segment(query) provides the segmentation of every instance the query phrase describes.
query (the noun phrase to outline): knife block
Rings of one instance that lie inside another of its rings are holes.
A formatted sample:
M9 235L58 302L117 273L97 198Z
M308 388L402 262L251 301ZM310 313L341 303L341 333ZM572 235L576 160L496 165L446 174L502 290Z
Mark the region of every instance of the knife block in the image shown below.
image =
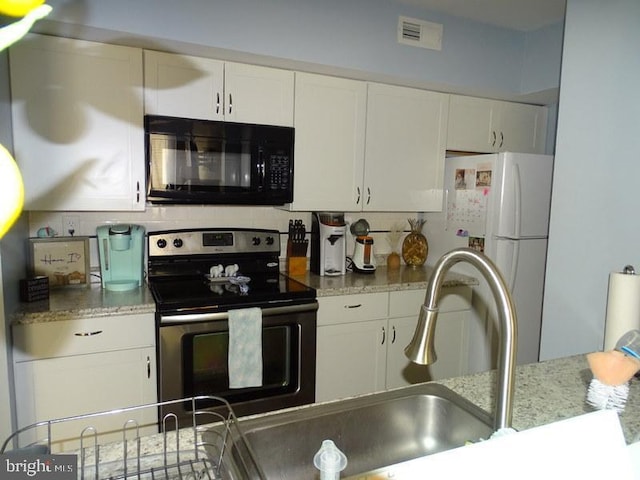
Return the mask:
M300 256L301 252L295 251L294 247L293 242L289 241L287 243L287 271L288 275L294 276L303 275L307 272L307 267L306 244L304 249L305 251L305 256Z

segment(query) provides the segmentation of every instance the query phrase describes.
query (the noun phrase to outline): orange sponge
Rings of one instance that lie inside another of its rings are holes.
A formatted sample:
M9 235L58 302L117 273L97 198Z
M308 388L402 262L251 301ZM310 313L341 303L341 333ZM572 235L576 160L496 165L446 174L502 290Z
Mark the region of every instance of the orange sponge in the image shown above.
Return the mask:
M589 366L595 378L605 385L616 386L621 385L629 381L640 369L640 360L628 356L616 350L590 353L586 355Z

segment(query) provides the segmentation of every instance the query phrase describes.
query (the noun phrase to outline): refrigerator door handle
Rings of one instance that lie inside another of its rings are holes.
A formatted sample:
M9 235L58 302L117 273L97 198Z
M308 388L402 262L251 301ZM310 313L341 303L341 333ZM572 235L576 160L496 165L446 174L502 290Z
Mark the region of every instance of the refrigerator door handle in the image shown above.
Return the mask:
M521 178L519 166L516 162L514 165L514 177L513 175L514 185L515 209L514 214L515 218L514 219L515 237L520 239L521 233L521 219L522 199Z
M514 291L517 274L518 269L518 265L520 245L520 241L512 241L512 250L511 267L509 276L508 285L510 292Z

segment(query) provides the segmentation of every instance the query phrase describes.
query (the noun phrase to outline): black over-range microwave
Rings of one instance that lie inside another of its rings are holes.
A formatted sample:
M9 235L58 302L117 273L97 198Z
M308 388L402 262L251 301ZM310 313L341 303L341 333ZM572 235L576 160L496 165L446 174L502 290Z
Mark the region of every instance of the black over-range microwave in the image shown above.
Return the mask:
M145 119L145 135L146 147L148 200L153 203L251 205L282 205L293 201L293 169L294 129L290 127L235 123L148 115Z

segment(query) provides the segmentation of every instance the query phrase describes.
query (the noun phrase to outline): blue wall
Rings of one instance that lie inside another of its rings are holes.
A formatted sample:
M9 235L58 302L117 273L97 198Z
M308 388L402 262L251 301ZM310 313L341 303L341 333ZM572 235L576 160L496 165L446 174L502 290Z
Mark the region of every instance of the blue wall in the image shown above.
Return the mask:
M377 74L397 78L404 82L429 85L439 89L506 97L558 87L559 58L562 38L562 25L544 29L541 34L521 32L477 23L397 3L393 0L237 0L230 1L194 0L177 1L161 0L87 0L83 1L49 0L54 9L50 17L63 34L75 36L85 27L119 32L123 37L132 34L155 38L161 41L177 41ZM399 14L444 24L442 51L434 51L397 44L396 31Z
M638 180L640 176L640 97L637 92L640 81L640 2L636 0L568 0L559 107L553 194L542 332L541 358L546 359L603 349L608 282L610 271L621 271L625 264L633 264L640 271L640 226L638 207Z

